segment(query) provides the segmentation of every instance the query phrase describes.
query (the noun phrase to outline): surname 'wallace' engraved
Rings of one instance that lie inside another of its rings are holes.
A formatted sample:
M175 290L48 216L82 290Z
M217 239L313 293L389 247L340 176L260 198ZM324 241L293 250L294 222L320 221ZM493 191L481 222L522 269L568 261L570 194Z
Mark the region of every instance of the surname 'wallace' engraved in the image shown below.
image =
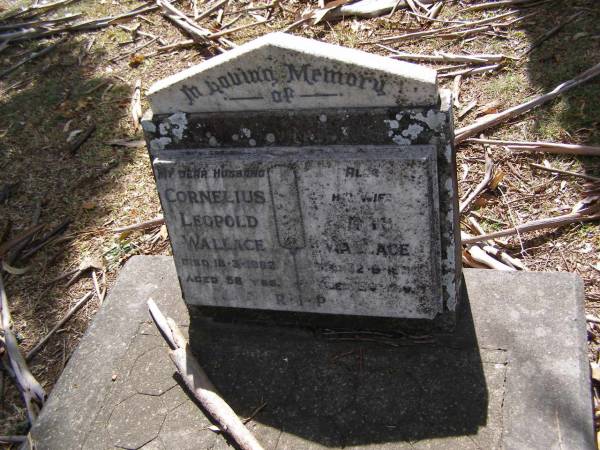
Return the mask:
M180 202L181 203L193 203L205 204L203 203L216 204L230 203L237 204L245 203L256 204L265 204L265 193L262 191L229 191L217 190L177 191L174 189L166 189L164 197L168 203Z
M193 250L204 250L227 251L265 251L264 241L261 239L244 239L222 238L212 238L202 237L197 234L191 234L189 235L183 235L183 238L187 247Z

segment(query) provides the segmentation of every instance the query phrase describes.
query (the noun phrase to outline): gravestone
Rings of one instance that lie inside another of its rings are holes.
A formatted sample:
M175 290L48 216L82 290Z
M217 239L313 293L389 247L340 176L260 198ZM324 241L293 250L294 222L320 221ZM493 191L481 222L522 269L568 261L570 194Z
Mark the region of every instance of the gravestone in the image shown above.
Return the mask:
M184 299L189 306L280 311L425 320L434 323L452 323L460 281L459 240L457 236L457 197L450 95L437 87L435 71L420 66L281 33L272 33L154 84L147 94L152 108L144 117L143 125Z

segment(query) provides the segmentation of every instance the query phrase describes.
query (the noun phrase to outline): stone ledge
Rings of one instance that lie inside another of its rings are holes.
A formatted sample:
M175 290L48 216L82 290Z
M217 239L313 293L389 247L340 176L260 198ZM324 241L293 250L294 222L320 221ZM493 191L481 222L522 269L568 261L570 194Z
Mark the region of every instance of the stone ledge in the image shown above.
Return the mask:
M202 364L225 398L242 417L266 401L266 406L248 425L267 449L307 449L328 448L377 449L494 448L517 449L595 449L587 356L582 283L577 276L561 273L514 273L466 269L466 300L460 314L457 334L438 337L430 343L395 341L396 346L360 341L332 341L303 329L205 322L200 329L195 322L190 331L190 341ZM147 316L145 302L151 296L165 313L187 327L189 318L179 290L172 257L133 257L122 271L117 282L64 371L31 433L38 449L175 448L226 449L226 440L207 429L209 421L187 396L169 364L165 346Z

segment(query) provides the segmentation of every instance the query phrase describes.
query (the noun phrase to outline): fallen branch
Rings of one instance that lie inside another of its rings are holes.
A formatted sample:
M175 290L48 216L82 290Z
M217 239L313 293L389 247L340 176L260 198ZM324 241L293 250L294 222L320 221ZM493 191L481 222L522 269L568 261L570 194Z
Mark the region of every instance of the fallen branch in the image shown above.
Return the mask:
M114 57L109 60L110 63L114 63L126 58L131 55L151 45L155 42L156 42L161 38L157 37L155 37L123 54L117 55L119 56Z
M137 230L143 230L156 227L160 225L164 224L164 218L165 217L161 216L156 217L156 218L136 224L122 227L118 228L112 230L113 233L120 233Z
M114 139L107 142L106 143L107 145L124 147L133 148L140 148L145 146L146 142L143 140L118 139L117 139Z
M438 35L448 32L458 31L462 28L471 26L487 24L514 14L517 12L513 11L488 18L478 20L470 22L461 23L456 25L429 30L410 33L394 36L382 38L374 42L368 42L371 43L384 42L388 43L393 42L409 40Z
M472 64L480 64L501 62L507 58L505 55L499 54L463 54L465 55L457 54L452 54L441 52L432 55L404 53L399 52L388 56L395 59L414 61L437 62L462 62Z
M219 38L226 35L234 33L238 31L254 27L260 25L265 24L269 22L268 20L263 20L240 26L234 28L209 34L207 37L210 39L214 39Z
M503 263L516 269L523 270L528 270L525 266L521 261L517 259L512 257L505 252L494 247L489 245L486 245L482 247L486 252L495 257L500 259Z
M25 22L17 22L8 24L4 24L0 25L0 31L7 30L17 29L29 27L48 27L54 25L58 23L67 22L78 18L82 16L82 13L63 16L62 18L38 20Z
M487 129L498 124L506 121L524 113L555 98L561 94L599 75L600 75L600 63L582 73L576 77L561 84L549 93L536 97L529 101L483 119L471 125L456 130L455 137L455 144L459 144L466 139Z
M438 78L451 77L457 76L459 75L463 76L472 75L480 73L491 72L499 69L504 66L500 64L494 64L490 65L481 67L465 69L457 71L439 74L438 72Z
M71 219L66 219L57 226L48 232L48 234L38 239L33 240L28 246L23 253L20 258L24 260L29 258L38 251L50 243L58 239L58 236L66 231L71 223Z
M43 224L39 224L29 228L16 237L5 243L0 246L0 258L4 256L15 247L20 244L23 240L27 239L36 233L43 228Z
M96 124L91 124L87 129L78 136L74 142L67 146L66 151L73 155L79 148L89 138L96 128Z
M521 5L529 3L536 6L540 4L545 3L545 1L539 2L534 1L530 0L501 0L499 1L482 3L469 6L459 11L460 12L480 11L483 10L500 8L509 7L515 5Z
M505 264L516 269L523 270L527 270L525 266L521 261L517 259L512 257L505 252L493 246L493 241L486 241L484 246L482 247L484 251L498 259ZM478 234L482 235L486 233L477 221L474 216L469 216L468 221L472 228L476 230ZM464 236L465 238L468 236Z
M597 317L590 314L587 314L586 317L586 321L589 322L597 324L600 324L600 318Z
M522 53L521 58L525 57L542 44L549 39L559 32L565 26L570 23L583 14L583 12L579 11L566 19L545 33L539 38L537 40L530 44L528 48Z
M230 47L234 47L237 45L225 38L219 37L215 38L214 40L210 38L211 32L208 30L200 26L171 4L163 0L156 0L156 2L163 10L164 16L176 24L190 35L192 39L201 44L211 44L216 46L221 52L225 52L227 50L215 44L217 43Z
M1 319L4 336L5 345L9 360L17 382L17 385L23 397L30 423L33 424L36 418L36 413L33 402L42 405L46 399L46 394L43 388L31 373L18 347L17 341L10 324L11 320L6 293L4 287L1 273L0 276Z
M498 140L474 138L470 138L465 141L506 147L511 150L523 150L561 154L570 154L590 156L600 156L600 147L575 144L570 144L546 142L514 141L506 140Z
M32 6L10 13L4 16L0 17L0 21L6 21L13 18L18 17L26 16L27 18L31 18L41 14L48 12L78 0L59 0L55 2L47 4L40 4L36 1Z
M67 39L66 35L58 41L52 44L37 52L34 52L22 60L5 70L0 73L0 78L2 78L9 74L13 72L25 64L33 60L43 56L49 53L55 49Z
M155 51L150 53L144 54L144 57L148 58L165 52L187 48L197 45L196 41L192 39L188 39L183 41L159 47Z
M567 175L584 179L596 182L600 182L600 178L580 173L569 171L554 168L532 163L530 163L530 166L537 169L549 172Z
M224 5L230 1L228 0L220 0L214 5L210 7L206 10L201 13L197 14L194 14L194 18L197 22L198 21L208 16L219 9Z
M467 250L470 255L472 259L479 263L489 267L496 270L509 271L515 271L516 269L505 264L497 260L484 251L483 249L476 245L471 245Z
M62 327L72 316L94 296L94 291L88 293L73 306L67 313L49 332L49 333L30 350L25 357L26 361L30 361L46 344L56 331Z
M548 228L555 228L578 222L586 222L600 219L600 214L595 214L589 216L577 213L571 213L555 217L542 219L533 221L511 228L505 230L477 236L470 237L462 240L462 244L470 244L496 238L518 234Z
M139 128L142 115L141 98L141 79L136 80L134 89L130 106L130 111L134 130L137 131Z
M483 179L476 187L466 199L460 204L459 209L459 213L463 213L470 204L487 186L492 180L494 175L494 164L487 150L485 150L485 174Z
M245 426L236 414L217 392L214 386L191 352L188 344L174 321L168 319L162 314L153 300L149 298L148 303L150 315L166 340L170 348L169 354L178 371L190 392L217 423L222 431L227 433L242 450L263 450L262 446Z
M128 18L134 17L141 14L159 9L159 6L153 5L154 6L140 7L125 13L115 16L110 16L67 25L63 27L48 29L41 28L35 29L30 29L27 33L23 33L10 39L11 42L48 37L67 32L84 31L94 30L107 27Z

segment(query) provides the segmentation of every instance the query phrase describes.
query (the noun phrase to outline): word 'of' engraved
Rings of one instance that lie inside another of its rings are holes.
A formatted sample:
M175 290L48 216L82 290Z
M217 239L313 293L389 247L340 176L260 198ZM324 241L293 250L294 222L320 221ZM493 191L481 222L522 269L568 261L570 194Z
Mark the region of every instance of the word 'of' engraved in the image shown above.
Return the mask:
M253 216L234 216L228 215L222 216L216 215L212 216L204 215L200 215L186 216L183 212L179 212L182 226L189 227L224 228L222 227L235 228L256 228L258 224L258 220Z
M238 204L243 203L265 204L265 194L261 191L177 191L174 189L165 189L165 197L168 203L176 202L187 203L207 203L211 204L228 203Z
M198 250L231 251L266 251L263 240L257 239L241 239L219 238L206 238L196 234L184 235L183 238L186 244L189 249Z
M225 95L226 91L232 88L243 85L266 84L273 87L279 82L291 83L296 82L304 83L310 86L326 84L353 87L363 90L371 89L379 96L386 95L385 88L386 80L382 77L377 78L350 71L341 70L328 66L315 67L311 64L297 65L285 62L284 69L281 73L270 68L263 68L259 66L253 69L246 69L236 68L216 78L208 78L204 80L206 90L202 91L198 86L185 84L179 89L186 97L190 105L205 95L212 95L217 94ZM261 95L251 98L262 99Z

